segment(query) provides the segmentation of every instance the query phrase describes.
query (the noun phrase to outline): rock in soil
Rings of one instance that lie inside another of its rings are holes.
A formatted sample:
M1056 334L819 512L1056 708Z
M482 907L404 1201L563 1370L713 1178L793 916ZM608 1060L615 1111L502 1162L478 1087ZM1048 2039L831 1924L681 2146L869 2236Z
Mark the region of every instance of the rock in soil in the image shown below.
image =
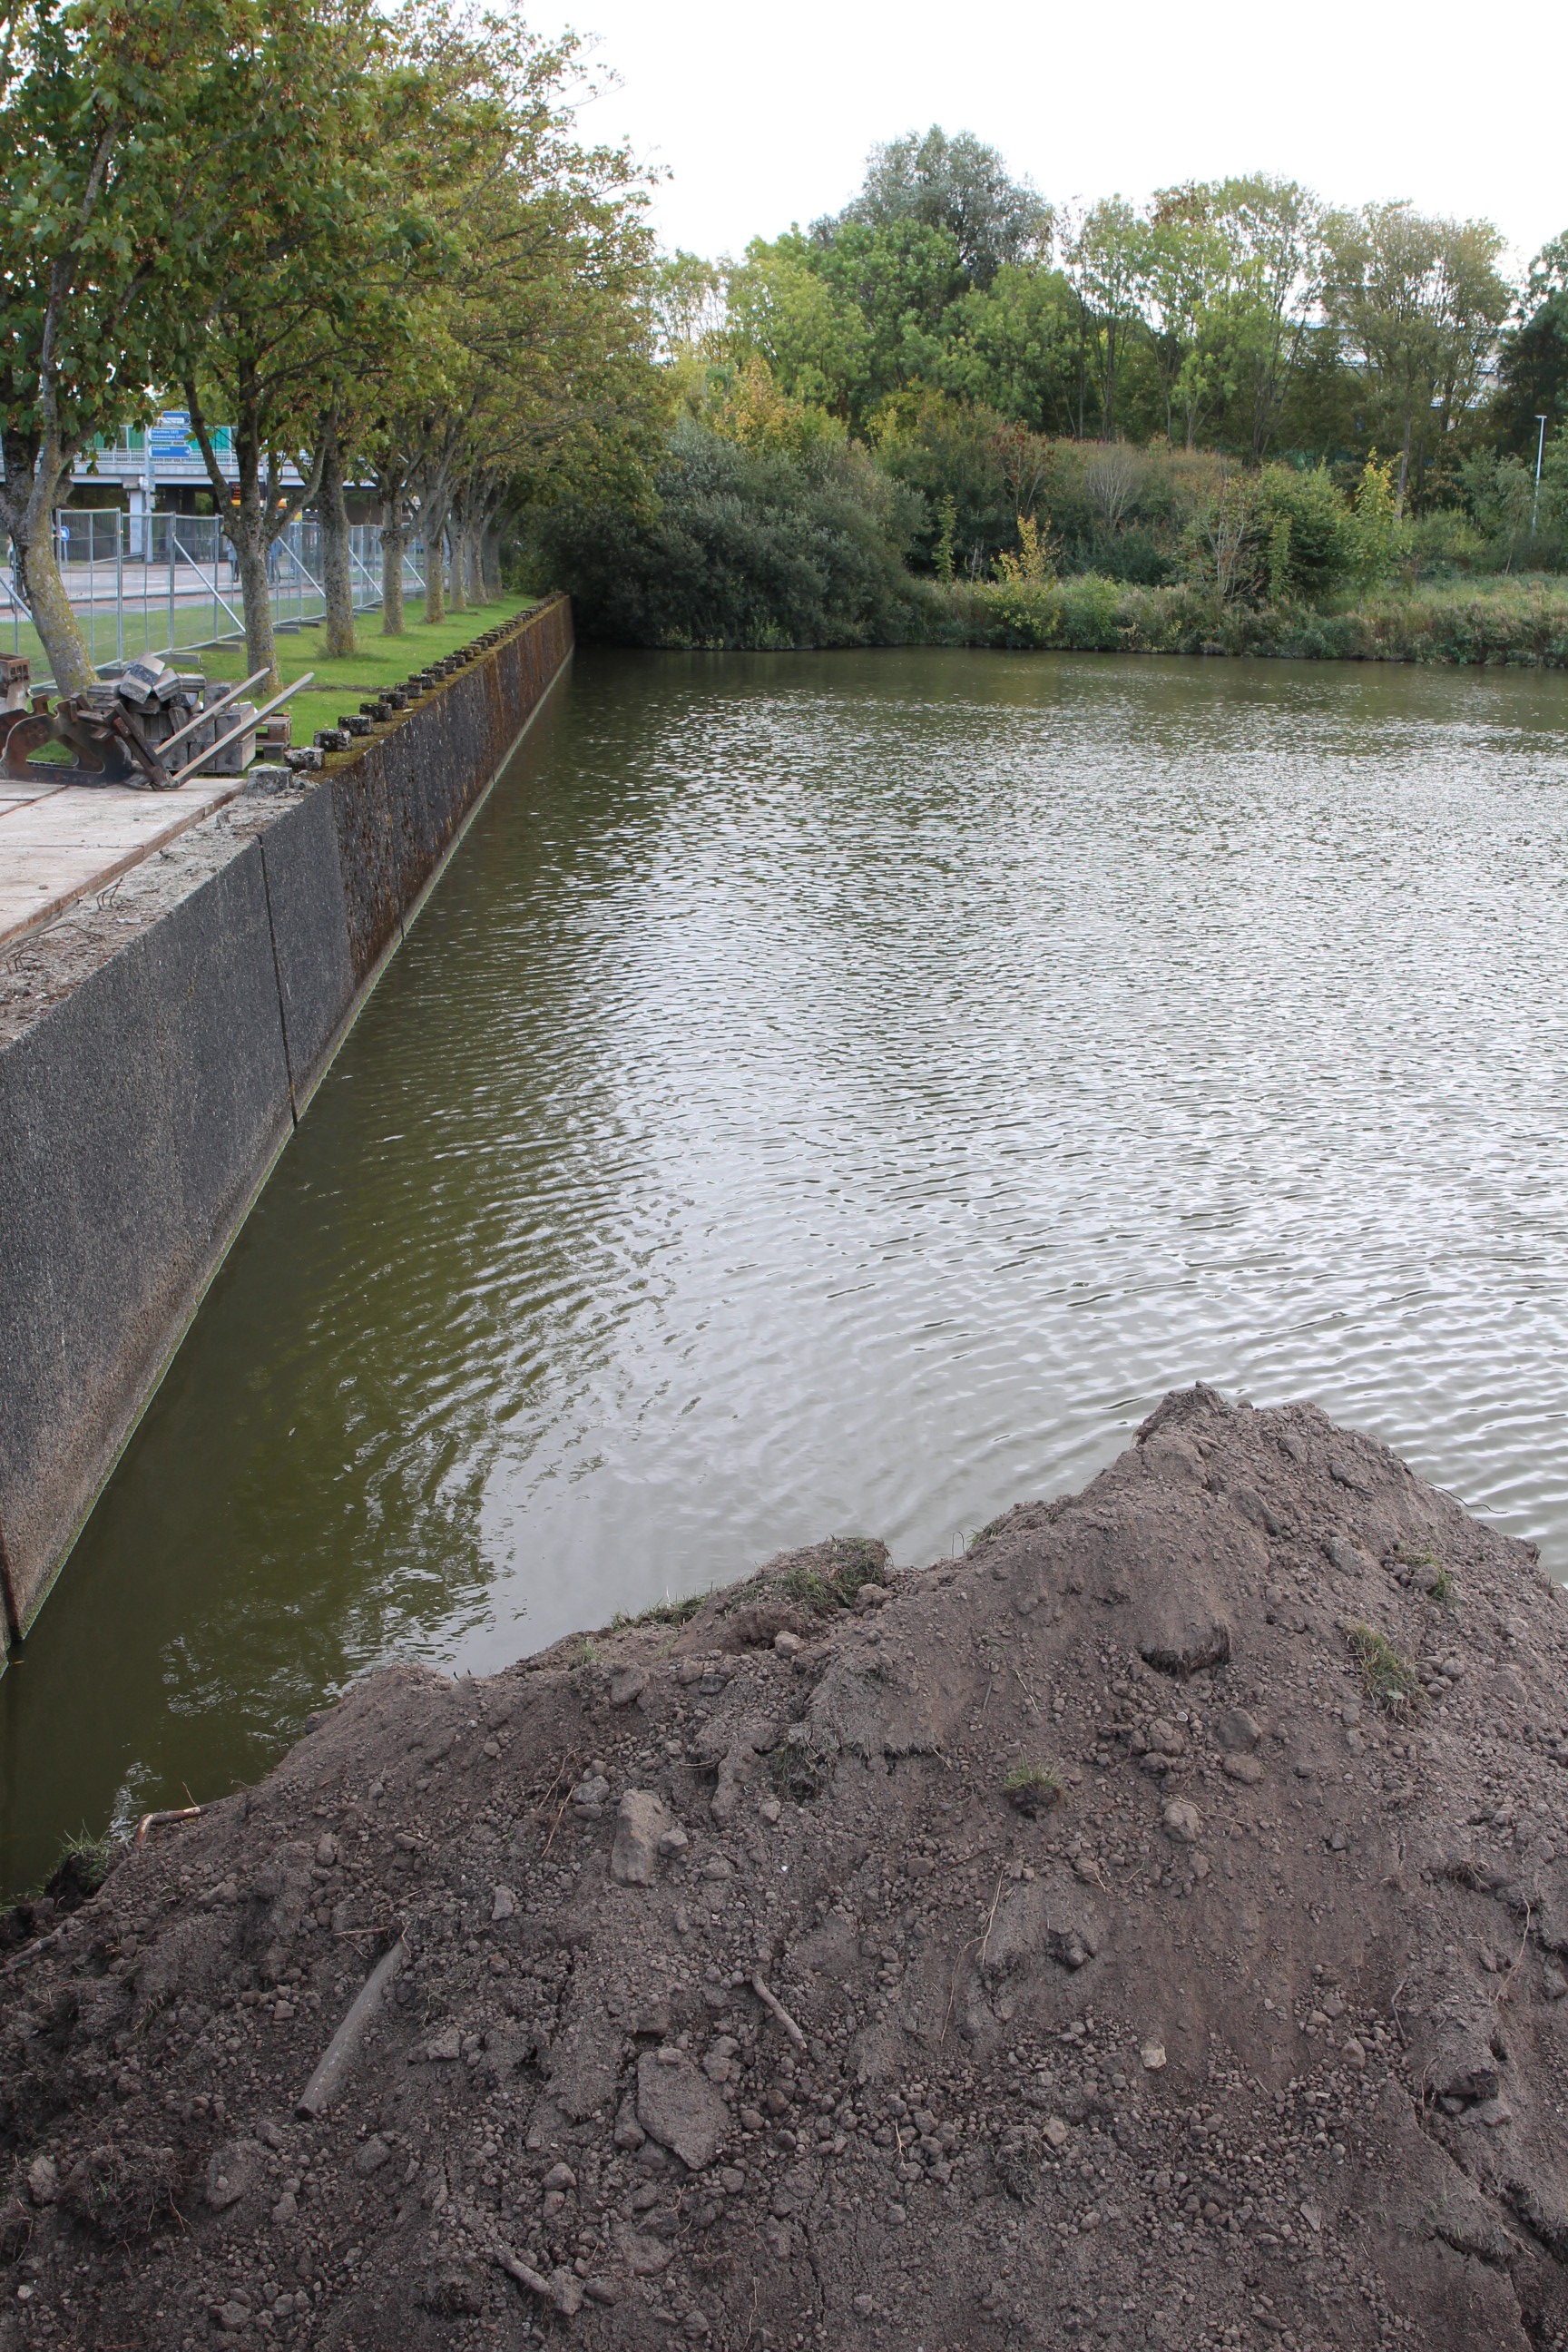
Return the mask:
M0 2347L426 2347L557 2343L996 2352L1074 2346L1522 2352L1568 2345L1568 1609L1527 1548L1479 1525L1376 1444L1302 1406L1253 1412L1202 1389L1168 1397L1129 1450L1079 1496L1008 1511L955 1563L896 1573L879 1544L843 1538L779 1559L696 1611L562 1644L485 1683L400 1666L365 1679L258 1787L152 1834L0 1976ZM301 2120L296 2102L392 1939L404 1948L324 2115ZM1009 1801L1008 1780L1060 1792L1032 1810Z

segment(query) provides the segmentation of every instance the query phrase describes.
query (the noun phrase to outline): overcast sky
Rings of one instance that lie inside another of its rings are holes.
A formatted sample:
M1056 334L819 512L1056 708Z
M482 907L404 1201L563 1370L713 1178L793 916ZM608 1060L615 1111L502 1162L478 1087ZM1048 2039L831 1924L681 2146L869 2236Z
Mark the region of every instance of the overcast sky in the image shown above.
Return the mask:
M1394 0L1331 0L1303 10L1224 0L1192 9L1139 0L1098 9L994 0L966 7L924 0L797 0L784 8L722 0L532 0L528 21L545 33L568 25L598 37L596 58L622 80L584 120L596 136L628 136L639 155L669 170L656 205L662 241L714 256L840 206L858 184L871 143L933 121L978 133L1053 200L1119 192L1136 200L1173 181L1259 169L1299 178L1335 201L1408 197L1425 209L1491 217L1524 259L1568 226L1568 156L1560 124L1568 49L1568 4L1542 0L1480 10Z

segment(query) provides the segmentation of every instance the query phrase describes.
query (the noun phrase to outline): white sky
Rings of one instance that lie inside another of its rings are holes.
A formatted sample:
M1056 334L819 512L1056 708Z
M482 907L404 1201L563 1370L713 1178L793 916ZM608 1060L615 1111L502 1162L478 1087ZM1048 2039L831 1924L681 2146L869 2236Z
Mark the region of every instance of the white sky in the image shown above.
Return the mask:
M1568 170L1560 117L1568 53L1568 6L1552 0L1461 11L1448 0L1321 0L1296 9L1233 0L1182 9L1167 0L1124 0L1110 8L994 0L965 7L948 0L795 0L784 8L731 0L532 0L527 21L545 34L569 25L599 39L595 58L622 79L583 120L595 137L628 136L638 155L672 172L656 204L661 240L713 256L838 207L857 187L871 143L931 123L975 131L1052 200L1119 192L1135 200L1173 181L1258 169L1298 177L1333 201L1408 197L1426 210L1490 216L1523 259L1568 226Z

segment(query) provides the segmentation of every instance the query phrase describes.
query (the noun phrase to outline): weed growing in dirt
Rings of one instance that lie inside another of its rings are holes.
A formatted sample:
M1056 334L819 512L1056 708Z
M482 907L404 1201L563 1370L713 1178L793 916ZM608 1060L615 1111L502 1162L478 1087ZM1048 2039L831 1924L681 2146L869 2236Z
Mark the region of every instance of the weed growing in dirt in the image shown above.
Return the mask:
M1424 1703L1425 1696L1415 1669L1383 1633L1361 1622L1346 1627L1346 1637L1370 1699L1384 1711L1396 1717L1416 1712Z
M766 1759L769 1775L779 1795L803 1805L820 1794L829 1775L829 1761L813 1743L786 1741L771 1751Z
M1004 1792L1016 1809L1031 1818L1058 1802L1064 1792L1064 1785L1060 1775L1054 1768L1037 1763L1019 1762L1010 1769L1003 1781Z
M68 1913L95 1894L107 1877L120 1844L110 1832L95 1837L84 1829L65 1839L54 1867L45 1881L23 1893L9 1916L15 1921L21 1911L47 1897L54 1903L61 1913ZM8 1937L0 1937L0 1947L13 1939Z
M829 1581L815 1570L796 1569L788 1572L784 1580L784 1589L790 1598L796 1600L819 1613L826 1613L837 1605L836 1595Z
M1457 1595L1457 1582L1452 1572L1442 1561L1436 1550L1429 1545L1418 1546L1401 1544L1393 1554L1394 1561L1407 1572L1405 1582L1414 1582L1435 1602L1445 1607L1453 1607Z
M67 1892L77 1900L84 1900L98 1890L107 1875L114 1854L116 1843L110 1832L93 1836L84 1829L64 1840L59 1858L45 1889L58 1901Z
M667 1599L634 1615L617 1612L612 1619L611 1631L617 1632L650 1624L657 1624L679 1628L694 1617L709 1596L705 1594L692 1594L679 1600Z
M886 1583L880 1546L864 1538L838 1538L834 1541L835 1563L826 1576L814 1569L795 1568L784 1576L783 1589L789 1597L819 1614L851 1606L862 1585Z

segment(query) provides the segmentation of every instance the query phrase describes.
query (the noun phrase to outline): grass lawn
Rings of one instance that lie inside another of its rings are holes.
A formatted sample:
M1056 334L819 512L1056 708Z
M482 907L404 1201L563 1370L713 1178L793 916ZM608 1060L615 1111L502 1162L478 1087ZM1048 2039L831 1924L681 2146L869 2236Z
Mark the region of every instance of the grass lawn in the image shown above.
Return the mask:
M310 744L317 729L334 725L340 716L357 712L361 701L380 693L443 656L458 650L504 620L526 611L537 599L510 595L452 615L435 626L411 616L402 636L383 636L377 612L355 617L360 649L353 657L327 660L321 652L322 627L315 624L277 637L279 666L284 686L309 670L316 682L284 707L292 719L294 743ZM213 681L236 681L247 675L242 645L210 646L190 658Z

